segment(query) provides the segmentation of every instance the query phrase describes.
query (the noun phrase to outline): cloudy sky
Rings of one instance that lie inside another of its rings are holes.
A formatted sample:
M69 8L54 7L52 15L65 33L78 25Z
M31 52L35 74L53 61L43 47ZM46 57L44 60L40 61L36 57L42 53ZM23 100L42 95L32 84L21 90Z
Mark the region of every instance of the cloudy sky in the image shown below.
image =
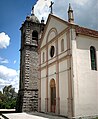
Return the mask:
M20 43L20 33L19 28L20 28L22 23L25 19L27 15L30 15L32 6L34 5L35 9L35 14L38 18L40 21L43 16L46 21L49 13L50 13L50 9L49 8L51 0L4 0L0 0L0 91L5 85L9 85L12 84L16 89L17 92L19 85L19 64L20 58L19 60L20 53L19 55ZM75 23L80 25L81 26L87 27L93 29L98 30L98 0L52 0L54 2L53 9L53 14L67 21L68 17L67 16L68 6L70 2L71 4L71 5L74 11L74 15Z

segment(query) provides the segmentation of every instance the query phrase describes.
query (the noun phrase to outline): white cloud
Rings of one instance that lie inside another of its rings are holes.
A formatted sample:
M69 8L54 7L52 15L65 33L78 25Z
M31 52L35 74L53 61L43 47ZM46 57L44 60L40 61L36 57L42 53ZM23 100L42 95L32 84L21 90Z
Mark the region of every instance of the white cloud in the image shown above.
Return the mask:
M52 0L38 0L35 6L34 5L36 17L37 16L41 22L42 17L44 17L45 21L47 19L49 12L49 8L51 1Z
M15 59L13 63L16 64L16 60Z
M0 65L0 90L6 85L12 85L15 89L17 92L19 88L19 71L17 71L13 69L6 67L2 65Z
M84 5L89 1L87 0L77 0L73 1L73 2L79 5Z
M7 59L0 57L0 64L5 64L9 63L8 59Z
M3 48L7 48L8 45L9 47L10 41L10 37L6 34L3 32L1 33L0 34L0 48L2 49Z

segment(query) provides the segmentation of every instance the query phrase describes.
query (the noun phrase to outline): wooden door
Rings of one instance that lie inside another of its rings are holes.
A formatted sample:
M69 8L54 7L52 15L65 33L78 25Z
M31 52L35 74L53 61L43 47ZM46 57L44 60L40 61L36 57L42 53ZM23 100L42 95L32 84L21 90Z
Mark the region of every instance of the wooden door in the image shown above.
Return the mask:
M50 87L51 97L51 112L55 113L56 105L56 93L55 80L53 78L50 83Z

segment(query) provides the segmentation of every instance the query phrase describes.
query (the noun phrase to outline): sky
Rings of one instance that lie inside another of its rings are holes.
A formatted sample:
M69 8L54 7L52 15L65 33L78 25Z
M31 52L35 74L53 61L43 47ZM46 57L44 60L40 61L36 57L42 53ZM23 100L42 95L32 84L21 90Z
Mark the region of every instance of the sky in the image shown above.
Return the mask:
M21 24L25 21L27 15L30 15L31 13L32 6L34 6L34 11L35 15L39 18L37 19L41 20L43 16L46 22L48 16L50 12L50 10L49 8L51 0L4 0L0 0L0 91L6 85L11 85L16 89L14 90L18 91L19 83L20 62L20 52L19 54L21 36L20 31ZM52 0L54 2L53 9L53 14L67 21L68 19L67 15L68 7L69 3L71 3L72 8L74 12L74 15L75 23L81 26L89 28L96 30L98 30L98 0Z

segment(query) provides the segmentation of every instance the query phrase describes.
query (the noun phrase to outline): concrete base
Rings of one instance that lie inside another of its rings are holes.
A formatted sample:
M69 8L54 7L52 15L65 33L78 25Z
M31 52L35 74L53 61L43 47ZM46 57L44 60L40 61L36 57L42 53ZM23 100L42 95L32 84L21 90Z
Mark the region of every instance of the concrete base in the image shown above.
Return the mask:
M55 116L43 113L33 112L28 114L26 113L15 113L5 114L1 115L3 116L3 119L67 119L67 118L54 115ZM1 119L2 119L2 118L1 117Z
M50 118L45 118L33 115L32 115L25 113L12 113L8 114L4 114L2 115L4 119L48 119Z

